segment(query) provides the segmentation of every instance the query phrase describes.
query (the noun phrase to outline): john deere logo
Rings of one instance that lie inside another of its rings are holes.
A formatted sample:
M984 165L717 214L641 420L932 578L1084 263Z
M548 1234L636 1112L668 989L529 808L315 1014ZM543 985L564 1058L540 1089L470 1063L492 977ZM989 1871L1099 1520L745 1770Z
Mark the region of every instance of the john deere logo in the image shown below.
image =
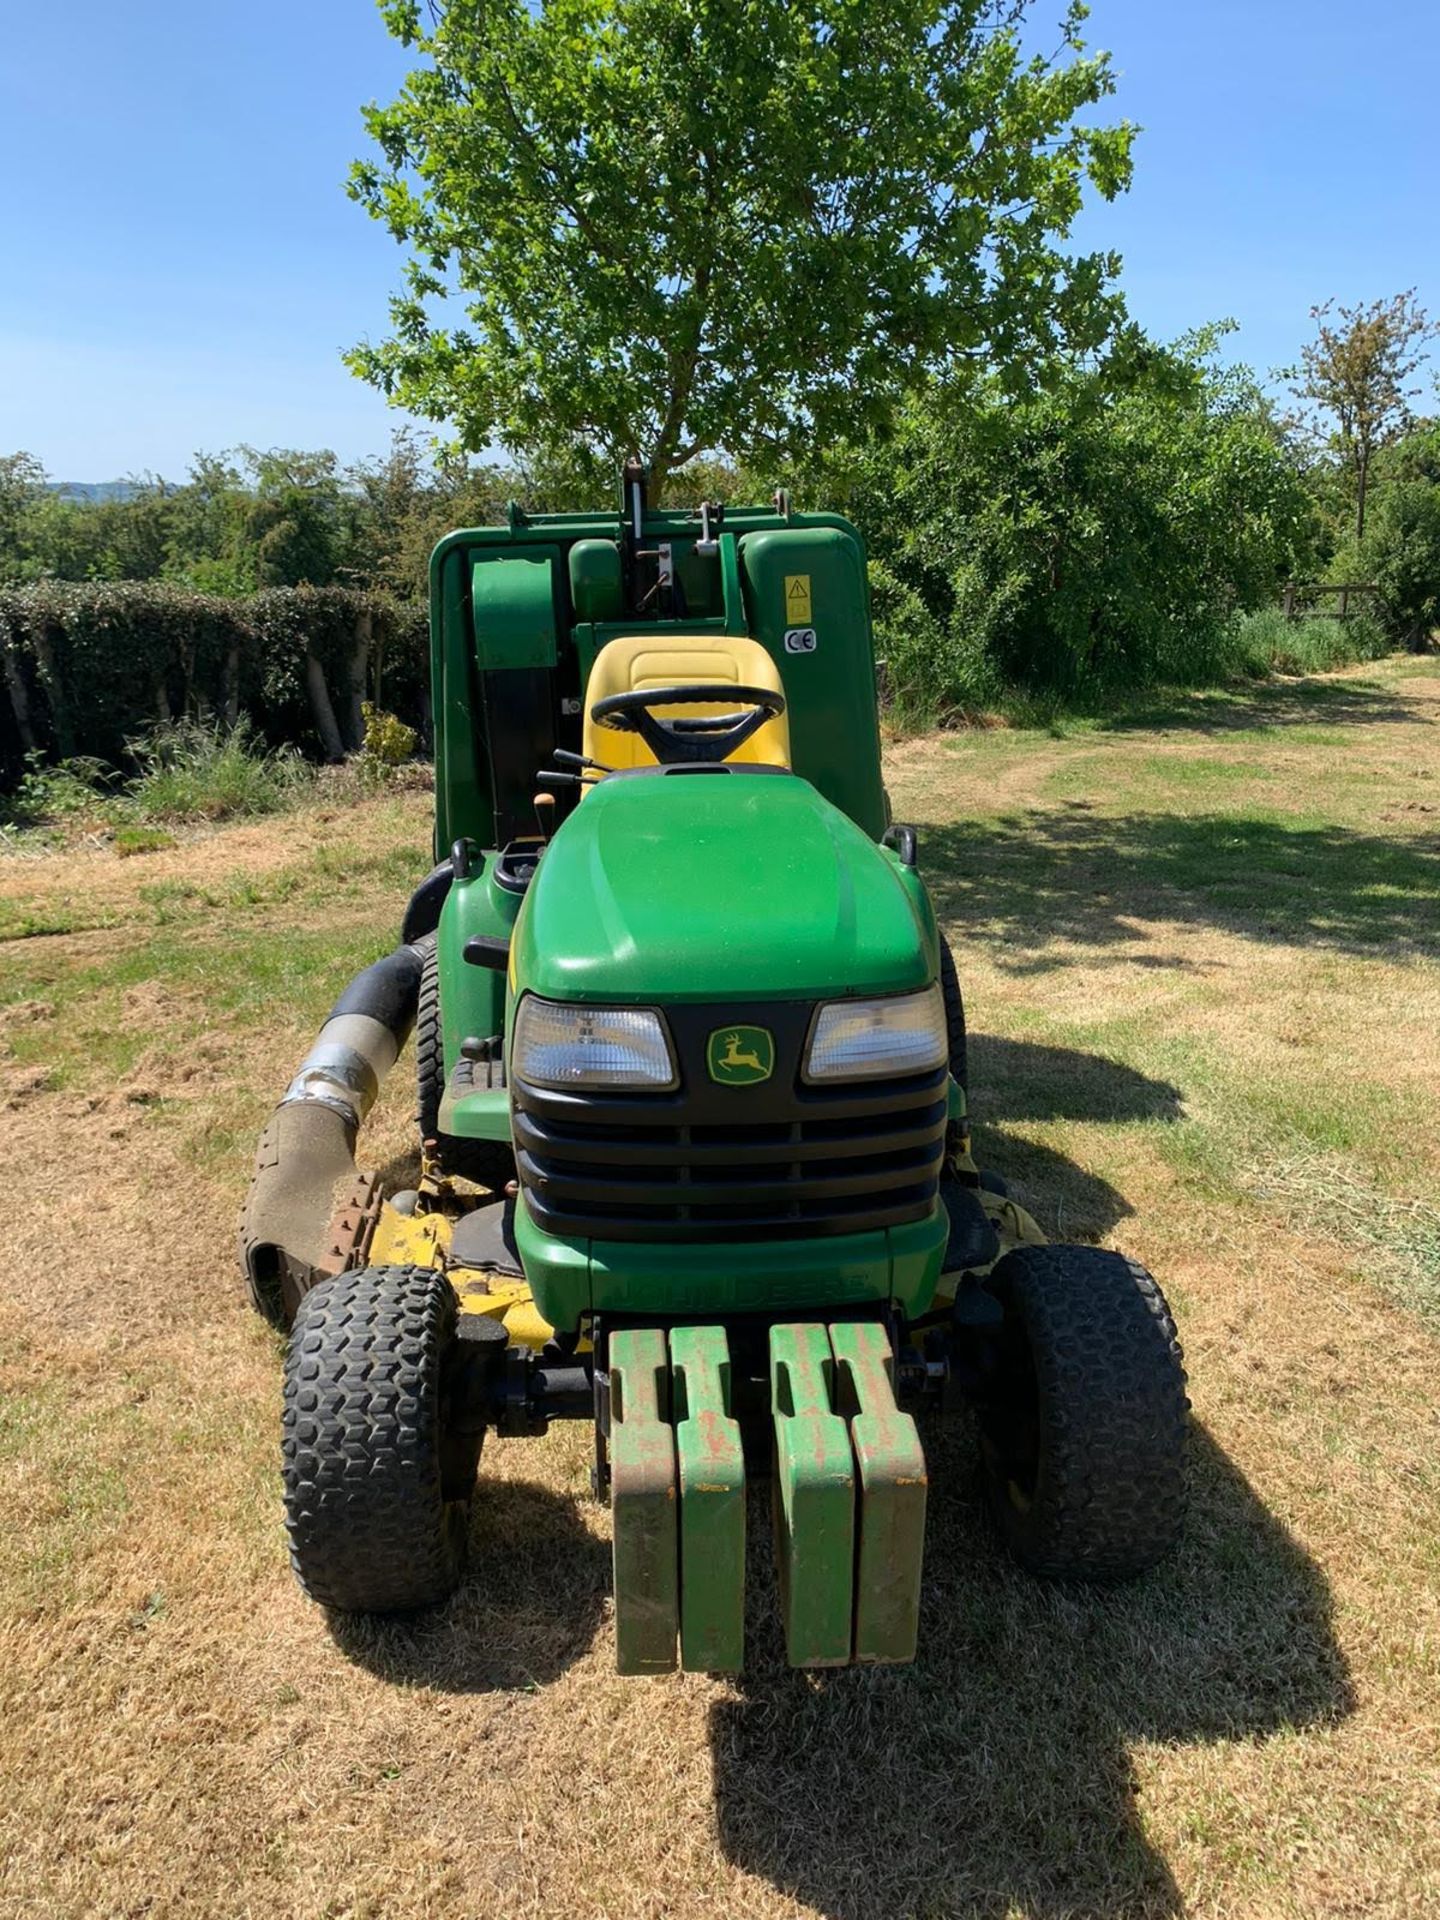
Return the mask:
M734 1026L717 1030L710 1035L707 1050L708 1069L712 1080L725 1085L748 1085L766 1081L774 1068L774 1045L772 1035L765 1029L753 1026Z

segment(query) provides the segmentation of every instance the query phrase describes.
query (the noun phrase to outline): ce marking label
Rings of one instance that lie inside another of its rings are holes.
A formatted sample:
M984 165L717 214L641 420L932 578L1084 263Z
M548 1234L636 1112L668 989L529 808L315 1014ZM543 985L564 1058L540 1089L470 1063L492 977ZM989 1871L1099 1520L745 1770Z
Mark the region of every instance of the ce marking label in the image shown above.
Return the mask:
M818 643L815 628L806 626L790 628L784 631L784 647L786 652L792 654L810 654L816 652Z

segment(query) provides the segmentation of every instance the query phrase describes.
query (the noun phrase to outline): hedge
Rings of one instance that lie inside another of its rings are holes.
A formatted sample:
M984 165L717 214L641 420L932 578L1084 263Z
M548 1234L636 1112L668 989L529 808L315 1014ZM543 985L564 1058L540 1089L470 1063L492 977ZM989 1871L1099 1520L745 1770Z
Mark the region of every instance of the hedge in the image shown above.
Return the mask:
M345 588L276 588L238 600L203 594L182 587L149 582L71 583L48 581L0 591L0 782L12 783L30 753L61 759L82 754L117 763L126 757L126 743L158 722L199 715L233 723L244 712L267 740L295 742L314 755L334 760L359 746L363 734L362 701L368 697L428 734L428 665L424 608Z

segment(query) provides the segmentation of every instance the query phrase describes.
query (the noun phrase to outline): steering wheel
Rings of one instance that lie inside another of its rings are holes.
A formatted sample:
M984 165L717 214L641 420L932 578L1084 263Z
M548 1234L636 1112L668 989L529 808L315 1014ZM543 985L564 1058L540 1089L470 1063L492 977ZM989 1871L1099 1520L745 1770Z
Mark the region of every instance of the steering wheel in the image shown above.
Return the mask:
M610 695L593 704L590 717L597 725L620 732L638 732L661 766L698 762L717 763L727 760L769 720L786 712L785 696L775 690L745 686L704 683L665 688L643 689ZM659 706L693 705L743 701L745 710L710 716L660 718L650 710Z

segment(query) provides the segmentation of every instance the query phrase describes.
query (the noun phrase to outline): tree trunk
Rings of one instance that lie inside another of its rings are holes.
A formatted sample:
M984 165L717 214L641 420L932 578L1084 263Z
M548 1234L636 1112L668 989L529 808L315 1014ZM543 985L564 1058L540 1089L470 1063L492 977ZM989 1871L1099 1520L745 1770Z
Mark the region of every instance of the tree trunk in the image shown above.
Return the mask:
M367 607L357 615L354 632L354 645L349 666L349 684L347 702L347 745L352 750L358 750L364 745L365 727L363 708L368 680L369 658L373 635L373 614Z
M172 715L164 673L156 673L152 678L152 696L156 720L162 726L167 726L171 723Z
M1357 545L1363 541L1365 526L1366 500L1368 485L1368 474L1369 456L1368 451L1362 451L1358 465L1356 537Z
M40 678L50 709L58 753L61 758L69 758L75 752L74 739L68 707L55 664L52 643L53 630L49 622L43 622L32 632L32 645Z
M223 721L227 730L233 730L238 723L239 712L240 658L238 642L232 642L226 652L222 683L222 703Z
M321 663L313 654L306 654L306 678L313 716L327 762L334 764L344 759L344 749Z
M7 636L0 644L0 659L3 663L3 673L23 750L28 754L38 751L39 744L35 735L30 713L28 694L19 661L16 657L11 639Z

